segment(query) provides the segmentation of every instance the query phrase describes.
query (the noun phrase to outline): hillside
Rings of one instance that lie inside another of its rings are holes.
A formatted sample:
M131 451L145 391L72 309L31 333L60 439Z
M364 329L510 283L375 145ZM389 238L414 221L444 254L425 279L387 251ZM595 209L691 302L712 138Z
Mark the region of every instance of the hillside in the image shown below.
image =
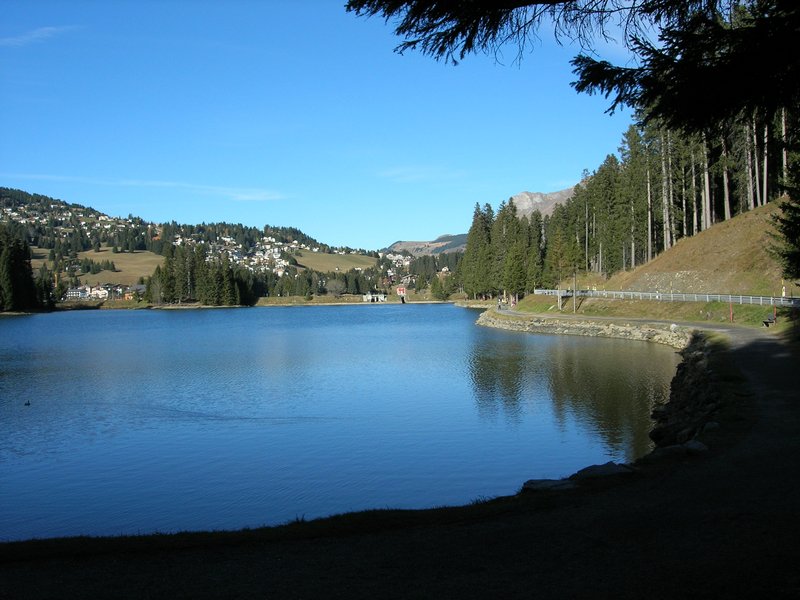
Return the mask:
M693 237L681 239L675 246L648 263L631 271L616 274L603 284L606 289L644 291L699 293L706 292L712 293L781 296L783 284L788 295L800 296L800 289L795 282L783 282L779 263L767 252L770 242L771 218L779 209L775 202L717 224Z
M364 269L375 267L377 262L377 258L358 254L340 254L316 253L308 251L302 251L295 254L298 267L308 268L321 273L325 273L337 271L345 272L354 269Z
M463 252L466 246L467 234L448 235L439 236L435 241L397 241L387 249L391 252L399 253L405 251L416 257L420 256L440 254L450 252Z
M90 250L77 253L78 260L86 258L98 262L108 260L113 262L116 268L114 272L103 270L96 274L86 273L80 273L80 279L82 284L93 286L112 284L126 286L136 285L142 278L146 278L152 275L156 267L163 264L164 257L149 251L144 250L133 253L113 253L109 247L104 246L97 252ZM31 246L31 265L34 272L38 271L43 264L52 270L54 264L48 260L49 249ZM61 277L65 276L62 272Z
M376 258L343 250L336 250L315 240L296 228L266 225L262 228L228 223L179 224L175 222L155 224L130 215L126 218L111 217L89 207L15 189L0 187L0 223L18 237L26 240L31 248L31 265L35 271L45 264L49 270L58 269L58 281L75 287L78 275L82 284L93 285L116 284L130 286L151 275L171 246L187 249L202 247L207 257L221 261L224 255L233 267L245 269L256 275L281 277L293 264L295 255L305 256L303 266L323 272L375 267ZM100 262L113 262L116 270L100 266ZM105 270L94 272L97 266Z

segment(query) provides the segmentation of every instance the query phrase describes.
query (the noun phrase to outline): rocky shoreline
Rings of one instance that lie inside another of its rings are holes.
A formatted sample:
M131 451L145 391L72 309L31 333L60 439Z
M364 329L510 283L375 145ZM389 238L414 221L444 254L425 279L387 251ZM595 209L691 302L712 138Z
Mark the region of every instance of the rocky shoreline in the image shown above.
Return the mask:
M714 372L708 366L711 349L706 336L701 332L673 324L558 318L503 313L490 309L481 314L476 323L480 325L514 331L558 335L574 335L648 341L667 345L679 349L682 359L671 382L669 401L654 408L652 415L655 423L649 435L655 446L651 452L631 464L590 465L565 479L556 480L544 479L529 480L523 484L522 491L553 491L574 489L587 480L632 475L647 465L669 458L703 454L708 447L696 438L705 431L719 427L714 417L722 404Z
M479 325L515 331L557 335L573 335L593 337L603 337L660 343L681 350L688 346L692 337L693 330L676 324L636 322L622 320L588 319L574 319L563 317L547 317L506 312L502 312L492 309L482 313L475 323Z

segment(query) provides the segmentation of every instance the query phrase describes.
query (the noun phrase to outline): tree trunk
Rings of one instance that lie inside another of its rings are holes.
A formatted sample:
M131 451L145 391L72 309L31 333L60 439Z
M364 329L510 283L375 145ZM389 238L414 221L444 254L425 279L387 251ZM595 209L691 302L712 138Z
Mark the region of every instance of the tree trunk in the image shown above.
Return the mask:
M763 156L763 189L762 198L765 205L768 201L768 153L769 131L769 127L768 123L764 123L764 128L763 145L764 143Z
M755 115L753 116L752 123L752 134L754 158L755 189L756 193L755 202L755 206L760 206L765 202L762 202L758 154L758 146Z
M724 132L723 132L720 137L722 156L723 191L724 213L724 219L728 221L731 217L731 212L730 197L727 158L727 150Z
M663 131L660 133L661 147L662 190L662 216L663 244L664 250L668 250L671 246L670 231L669 190L669 179L667 167L668 143L666 143Z
M670 247L674 244L676 239L675 226L675 209L673 176L672 153L671 133L667 130L667 168L669 192L668 217L669 227Z
M711 213L711 200L710 181L708 157L708 149L704 132L703 137L703 174L704 182L702 216L702 229L705 230L709 228L713 221Z
M752 148L750 140L750 134L749 127L746 123L743 127L744 129L745 157L746 155L746 169L747 195L748 209L751 210L755 207L755 194L753 174L753 159Z
M603 245L601 240L599 243L599 273L603 274Z
M685 171L685 167L682 168L681 187L681 197L682 219L682 237L688 237L687 224L687 211L686 192Z
M652 205L651 182L649 164L646 169L647 195L647 261L649 262L653 257L653 243L652 234L653 224Z
M787 136L786 113L786 109L782 107L781 116L782 142L782 185L785 189L788 185L788 157Z
M631 269L635 269L635 218L634 203L632 198L630 205L631 215L630 238L630 265Z
M696 172L694 151L693 148L690 152L691 168L691 184L692 196L691 194L692 202L692 235L696 235L698 232L698 220L697 199Z
M588 274L589 268L588 246L589 240L589 235L588 212L588 200L586 200L585 205L585 265L585 269Z

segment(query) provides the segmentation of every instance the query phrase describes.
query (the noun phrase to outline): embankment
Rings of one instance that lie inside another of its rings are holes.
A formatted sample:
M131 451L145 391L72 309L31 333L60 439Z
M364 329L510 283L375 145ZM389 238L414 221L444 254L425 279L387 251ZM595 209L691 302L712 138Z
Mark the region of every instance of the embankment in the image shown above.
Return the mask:
M596 319L591 320L562 317L547 317L506 312L499 312L493 309L481 313L476 324L508 330L543 334L617 338L639 341L648 341L663 344L681 350L687 347L692 335L692 329L674 324L639 321Z

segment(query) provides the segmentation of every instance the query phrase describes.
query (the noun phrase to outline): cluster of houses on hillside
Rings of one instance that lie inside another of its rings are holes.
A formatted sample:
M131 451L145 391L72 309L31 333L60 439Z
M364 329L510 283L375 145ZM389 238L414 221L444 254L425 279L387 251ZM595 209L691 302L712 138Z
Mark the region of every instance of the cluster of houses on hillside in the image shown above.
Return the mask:
M404 285L408 285L413 282L414 277L410 275L403 276L402 280L398 281L398 270L408 270L412 260L410 256L401 254L391 253L379 253L380 258L389 260L394 266L394 268L388 268L386 274L385 285L391 285L397 283L401 283Z
M111 217L98 213L92 209L65 205L54 203L48 206L44 215L36 206L3 207L0 213L0 221L11 221L23 224L49 226L53 227L55 233L65 234L72 231L77 227L82 228L89 237L93 237L92 233L99 233L101 229L106 233L112 233L133 227L133 220Z
M252 249L245 248L233 238L228 236L221 236L218 241L209 243L201 239L196 239L176 235L172 243L176 246L185 246L202 245L207 249L207 261L216 260L226 252L231 263L247 269L254 273L265 272L274 272L278 277L282 276L289 264L288 256L298 251L307 251L318 253L320 249L297 241L287 242L281 242L270 236L266 236L259 240Z

